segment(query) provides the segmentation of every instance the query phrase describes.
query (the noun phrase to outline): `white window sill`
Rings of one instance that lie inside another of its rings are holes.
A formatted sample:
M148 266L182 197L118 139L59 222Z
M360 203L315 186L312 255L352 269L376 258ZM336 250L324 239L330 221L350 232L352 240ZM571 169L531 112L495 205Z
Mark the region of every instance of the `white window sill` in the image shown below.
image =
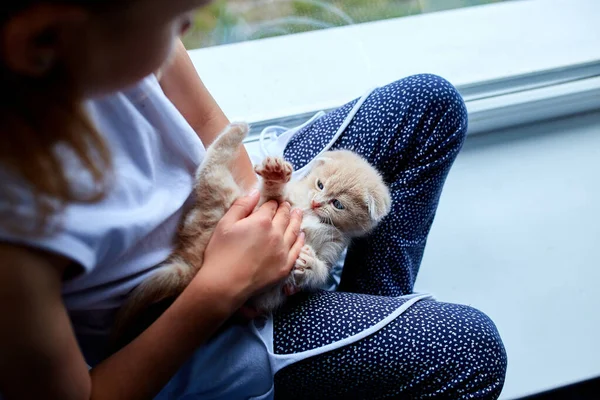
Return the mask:
M231 119L257 122L307 114L336 107L360 95L367 88L385 84L409 75L419 73L433 73L445 77L458 87L466 99L471 119L471 133L511 125L514 106L523 111L523 101L533 97L527 92L543 89L536 97L535 108L545 110L541 113L519 114L517 122L529 122L542 115L561 116L563 106L569 106L569 112L582 111L598 107L600 86L595 82L584 80L600 75L600 30L596 27L600 4L597 0L522 0L362 24L189 51L190 56L206 84ZM566 104L563 98L555 99L553 87L558 84L569 85L573 82L579 82L576 86L586 92L585 101L579 99L576 92L569 97L573 104ZM555 108L551 109L543 101L549 95ZM498 114L500 108L508 112Z

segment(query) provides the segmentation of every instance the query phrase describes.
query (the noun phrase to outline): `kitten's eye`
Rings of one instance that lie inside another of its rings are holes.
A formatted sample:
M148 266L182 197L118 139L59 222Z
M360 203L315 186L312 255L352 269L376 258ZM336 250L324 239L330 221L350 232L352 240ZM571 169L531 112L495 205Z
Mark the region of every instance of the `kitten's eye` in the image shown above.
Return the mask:
M317 186L319 190L323 190L324 186L322 182L319 180L317 180Z
M335 208L340 210L344 209L344 207L340 201L336 199L335 199L331 201L331 202Z

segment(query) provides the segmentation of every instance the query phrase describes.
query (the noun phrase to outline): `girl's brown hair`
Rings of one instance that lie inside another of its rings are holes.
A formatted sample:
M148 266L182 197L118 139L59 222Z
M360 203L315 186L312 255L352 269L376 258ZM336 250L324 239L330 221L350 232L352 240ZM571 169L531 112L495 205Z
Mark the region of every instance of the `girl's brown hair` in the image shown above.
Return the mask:
M111 167L109 152L101 136L87 117L80 97L60 65L42 78L34 78L17 74L6 66L4 54L0 54L0 166L28 184L34 196L36 216L36 223L27 230L39 233L48 226L49 217L59 213L67 203L96 201L104 194L106 185L106 173ZM93 191L77 191L73 183L69 180L65 166L65 152L75 156L84 171L88 172L94 184ZM13 14L43 1L37 0L4 0L0 8L0 30ZM69 0L54 2L65 4L98 5L99 1ZM14 205L20 200L17 193L10 193L8 187L2 189ZM23 229L24 225L10 228Z

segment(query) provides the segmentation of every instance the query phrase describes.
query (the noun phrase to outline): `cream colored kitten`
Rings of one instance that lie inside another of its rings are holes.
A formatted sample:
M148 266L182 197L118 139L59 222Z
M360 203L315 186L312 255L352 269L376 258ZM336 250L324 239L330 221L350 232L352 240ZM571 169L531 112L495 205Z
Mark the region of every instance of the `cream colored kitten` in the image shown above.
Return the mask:
M251 304L259 310L269 312L280 306L284 300L283 286L291 283L303 289L315 289L320 287L328 280L330 268L338 259L351 238L367 234L389 211L391 202L389 192L379 173L361 157L349 151L330 151L318 159L308 175L297 182L289 182L292 175L292 166L281 158L268 156L254 171L261 176L261 199L258 206L269 200L289 201L293 207L304 210L302 228L306 235L305 244L288 279L278 286L256 296L251 300ZM203 262L204 251L218 222L236 199L244 193L234 180L229 167L248 131L247 124L230 124L208 149L203 163L198 170L195 191L196 199L195 206L185 217L178 235L178 245L172 255L154 274L135 289L119 312L115 328L117 336L127 323L153 303L179 295L190 282Z

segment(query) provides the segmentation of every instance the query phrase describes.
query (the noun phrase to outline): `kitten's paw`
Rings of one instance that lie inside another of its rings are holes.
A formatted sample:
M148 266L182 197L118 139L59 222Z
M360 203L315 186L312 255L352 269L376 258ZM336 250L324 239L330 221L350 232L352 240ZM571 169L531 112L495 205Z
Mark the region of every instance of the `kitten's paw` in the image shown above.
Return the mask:
M262 177L265 182L280 183L286 183L290 181L292 175L293 169L292 165L280 157L267 157L260 166L255 166L255 173Z
M299 261L303 266L304 264L304 268L309 268L313 265L316 260L316 254L312 247L310 245L306 245L302 247L301 251L297 260L297 264Z
M312 267L316 264L317 260L316 254L313 249L309 245L305 245L301 250L300 254L298 258L295 263L294 268L292 271L292 275L296 284L296 285L300 286L309 276L312 272Z
M299 287L303 284L306 279L307 275L305 269L295 269L297 268L293 269L291 273L293 278L294 284L295 287Z

